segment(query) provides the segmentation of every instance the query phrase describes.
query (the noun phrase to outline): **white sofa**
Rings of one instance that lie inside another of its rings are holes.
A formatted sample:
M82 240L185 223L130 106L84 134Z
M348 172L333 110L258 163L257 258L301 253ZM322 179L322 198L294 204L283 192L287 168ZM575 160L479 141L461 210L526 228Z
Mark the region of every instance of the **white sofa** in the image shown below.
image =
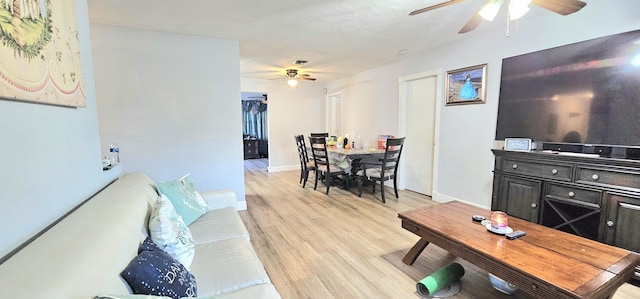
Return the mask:
M137 254L138 247L148 234L148 220L151 209L158 196L154 183L142 173L129 173L115 181L17 253L0 265L0 298L41 298L90 299L99 294L131 294L128 284L118 275ZM252 247L248 232L235 208L237 198L232 190L201 193L212 209L189 226L196 248L191 270L196 279L199 297L217 295L216 298L281 298Z

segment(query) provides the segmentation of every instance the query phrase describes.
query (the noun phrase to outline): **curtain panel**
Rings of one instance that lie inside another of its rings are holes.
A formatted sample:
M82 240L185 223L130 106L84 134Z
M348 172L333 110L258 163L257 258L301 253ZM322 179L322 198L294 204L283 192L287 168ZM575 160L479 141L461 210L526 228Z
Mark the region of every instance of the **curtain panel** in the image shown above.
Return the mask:
M268 140L267 125L268 118L267 111L267 105L259 101L242 101L243 125L243 133L245 136L249 136L265 142Z

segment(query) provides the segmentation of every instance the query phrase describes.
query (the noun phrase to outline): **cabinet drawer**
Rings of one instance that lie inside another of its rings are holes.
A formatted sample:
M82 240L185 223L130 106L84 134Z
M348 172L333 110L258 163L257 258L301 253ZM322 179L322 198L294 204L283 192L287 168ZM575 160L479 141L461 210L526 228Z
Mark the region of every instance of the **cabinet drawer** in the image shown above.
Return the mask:
M571 181L572 166L568 164L562 164L558 163L554 164L546 163L537 161L533 162L525 160L511 159L503 159L502 167L502 171L516 174L527 175L546 178L563 181Z
M597 186L604 186L621 189L632 189L635 191L640 190L640 172L636 171L620 169L594 168L581 166L578 166L577 171L576 182L579 183Z
M244 140L244 158L247 159L259 158L259 151L258 140Z
M591 204L596 205L599 207L601 206L602 192L598 191L578 188L572 186L568 186L549 183L551 184L547 184L546 196L549 197L550 196L556 199L562 200L566 202L574 202Z

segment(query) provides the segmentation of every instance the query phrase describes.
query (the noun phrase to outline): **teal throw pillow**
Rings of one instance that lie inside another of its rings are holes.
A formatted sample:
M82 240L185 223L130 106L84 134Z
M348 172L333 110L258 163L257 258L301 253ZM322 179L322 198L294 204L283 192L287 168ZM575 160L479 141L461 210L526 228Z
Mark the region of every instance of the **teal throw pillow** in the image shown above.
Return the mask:
M165 182L156 182L156 185L160 193L165 195L171 202L179 215L181 215L184 222L188 226L201 216L210 210L208 206L200 194L195 188L195 186L189 174L177 180Z

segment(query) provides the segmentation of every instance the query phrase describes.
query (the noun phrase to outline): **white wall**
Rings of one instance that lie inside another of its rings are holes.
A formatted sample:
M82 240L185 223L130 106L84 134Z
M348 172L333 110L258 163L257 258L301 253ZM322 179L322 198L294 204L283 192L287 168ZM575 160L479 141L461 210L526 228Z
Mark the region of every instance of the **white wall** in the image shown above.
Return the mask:
M342 134L348 133L360 135L365 148L370 147L377 147L377 136L381 134L386 135L390 134L397 136L398 114L399 105L397 76L389 76L393 74L397 74L399 70L394 69L394 64L373 69L342 80L328 84L328 94L342 92Z
M325 132L325 94L323 93L324 85L320 83L303 81L295 88L289 88L285 80L260 80L243 78L241 82L243 92L259 92L268 94L269 142L269 171L276 171L295 170L300 168L297 150L293 136L300 134L307 136L312 132ZM238 98L238 107L240 101Z
M612 34L639 29L640 23L637 13L640 9L640 1L630 0L609 1L588 1L588 5L578 13L568 16L546 13L520 21L517 27L511 26L511 37L505 37L505 27L486 32L429 52L412 56L400 62L376 68L348 78L331 82L327 85L328 93L344 92L343 100L346 104L343 112L354 117L346 119L347 130L359 130L366 142L382 132L397 134L398 85L397 77L438 69L449 70L486 63L488 64L487 92L487 104L453 106L443 107L440 121L439 162L438 185L434 187L434 199L443 201L456 199L489 208L492 189L492 173L494 157L490 151L494 141L500 80L501 62L503 58Z
M102 149L105 153L110 143L116 141L120 147L123 172L143 172L156 182L176 179L187 173L191 174L198 190L235 189L240 202L245 200L244 183L240 89L239 43L233 41L93 24L91 30L94 51L96 84Z
M86 0L77 0L76 9L86 103L86 108L68 108L21 102L0 100L0 139L2 143L0 150L0 199L2 207L0 211L0 257L4 256L71 209L89 197L119 175L116 170L107 172L102 171L96 104L89 25Z

